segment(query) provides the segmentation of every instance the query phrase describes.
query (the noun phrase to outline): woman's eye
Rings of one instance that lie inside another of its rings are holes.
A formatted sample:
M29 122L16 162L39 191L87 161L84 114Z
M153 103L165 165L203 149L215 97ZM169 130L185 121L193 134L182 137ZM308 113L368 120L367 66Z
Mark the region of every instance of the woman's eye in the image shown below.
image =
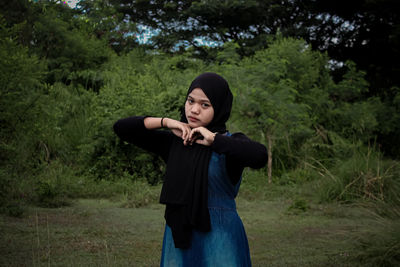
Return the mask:
M207 103L203 103L202 105L204 108L208 108L210 105Z
M191 99L189 99L187 100L189 104L191 104L195 102Z

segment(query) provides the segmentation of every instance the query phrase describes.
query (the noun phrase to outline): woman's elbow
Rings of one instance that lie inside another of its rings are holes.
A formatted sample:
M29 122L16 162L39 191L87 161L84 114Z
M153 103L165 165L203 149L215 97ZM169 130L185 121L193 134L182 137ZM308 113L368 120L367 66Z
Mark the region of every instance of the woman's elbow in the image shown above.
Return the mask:
M259 147L255 157L253 163L251 167L255 169L259 169L264 167L267 163L268 159L268 155L267 150L265 146L260 144L260 147Z
M113 130L116 135L120 136L121 130L121 120L116 121L113 125Z
M131 129L129 129L129 125L126 120L127 119L119 119L119 120L115 122L113 126L113 130L116 135L123 140L124 140L128 139L129 135L128 133L130 132L132 133Z

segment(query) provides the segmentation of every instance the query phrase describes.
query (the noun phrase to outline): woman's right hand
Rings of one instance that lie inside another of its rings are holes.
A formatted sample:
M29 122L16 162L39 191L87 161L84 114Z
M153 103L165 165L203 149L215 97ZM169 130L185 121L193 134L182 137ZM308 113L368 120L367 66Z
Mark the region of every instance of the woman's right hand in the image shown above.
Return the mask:
M189 137L192 129L190 128L189 124L185 123L175 120L168 118L164 118L163 122L164 126L165 126L171 130L177 137L182 138L184 145L188 145L189 143Z

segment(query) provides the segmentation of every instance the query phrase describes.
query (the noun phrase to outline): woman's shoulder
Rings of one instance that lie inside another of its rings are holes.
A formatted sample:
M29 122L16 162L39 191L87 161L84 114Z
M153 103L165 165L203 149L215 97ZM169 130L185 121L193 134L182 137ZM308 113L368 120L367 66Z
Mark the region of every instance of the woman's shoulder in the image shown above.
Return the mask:
M227 131L226 136L229 136L233 138L242 139L249 139L245 134L241 132L237 132L231 133L232 132L228 132Z

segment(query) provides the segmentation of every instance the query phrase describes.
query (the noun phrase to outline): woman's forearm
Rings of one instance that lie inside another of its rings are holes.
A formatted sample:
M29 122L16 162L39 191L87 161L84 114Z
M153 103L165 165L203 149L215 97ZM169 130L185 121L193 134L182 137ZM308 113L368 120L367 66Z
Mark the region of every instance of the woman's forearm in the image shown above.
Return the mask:
M167 118L151 117L146 117L144 120L144 124L146 128L146 129L150 130L154 129L158 129L166 126L165 121L166 123ZM161 121L162 119L162 123L161 125Z
M144 124L146 128L146 129L150 130L162 128L168 128L172 129L177 128L177 124L181 124L181 122L165 117L161 118L162 117L146 117L144 120Z
M134 116L118 120L114 125L114 130L117 135L124 141L128 142L151 152L155 153L159 155L165 160L167 159L169 151L169 147L172 139L172 134L168 131L153 131L149 128L153 129L160 128L161 124L161 118L146 117L140 116ZM145 121L147 121L147 126ZM163 124L165 120L164 118Z

